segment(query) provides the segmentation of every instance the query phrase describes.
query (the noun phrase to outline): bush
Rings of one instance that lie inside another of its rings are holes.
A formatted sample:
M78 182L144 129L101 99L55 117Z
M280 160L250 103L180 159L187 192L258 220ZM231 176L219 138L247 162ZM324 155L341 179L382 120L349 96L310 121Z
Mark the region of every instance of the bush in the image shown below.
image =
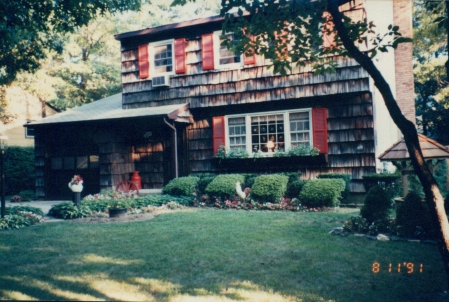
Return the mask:
M111 199L83 199L81 203L84 206L88 207L92 212L96 212L98 213L107 211L110 200Z
M39 223L42 219L43 218L39 215L34 213L28 212L22 212L22 211L15 214L13 214L5 215L4 218L0 218L0 229L17 229L30 226Z
M200 180L200 178L192 176L188 176L186 177L182 177L176 178L172 180L163 188L163 192L164 194L168 194L180 196L190 196L194 194L199 180Z
M251 197L258 201L266 202L279 203L280 199L284 196L287 188L287 184L289 179L288 176L277 174L272 174L268 175L262 175L256 178L253 186L251 189Z
M166 204L170 202L175 202L181 205L185 206L192 205L194 200L194 196L181 196L161 195L149 195L137 198L131 200L131 206L135 208L140 208L150 206L160 206Z
M301 173L299 172L281 172L276 174L287 176L288 178L288 183L291 183L296 181L300 179Z
M289 183L287 187L286 196L292 198L298 198L302 189L304 186L306 182L307 181L301 180L296 180L296 181Z
M385 189L390 198L394 198L395 196L399 196L401 192L399 183L398 182L400 175L398 174L382 173L378 174L374 173L374 174L363 175L363 183L365 188L367 192L372 188L377 185L379 185Z
M368 192L364 202L364 206L361 209L361 216L365 218L369 224L376 220L384 219L388 216L389 210L391 206L391 201L388 195L384 189L380 185L376 185L371 189Z
M49 215L58 218L66 219L70 219L81 218L91 216L91 211L89 207L85 205L77 206L72 202L66 202L59 204L52 206L52 207L49 211Z
M398 228L397 228L399 235L404 237L411 238L422 238L431 230L430 226L431 222L428 210L423 204L422 199L418 194L414 192L409 192L405 198L404 202L398 207L396 215L396 221Z
M12 146L5 150L5 175L8 175L5 179L6 193L8 195L16 194L21 191L26 190L35 190L35 166L34 147L26 147Z
M346 185L343 179L319 179L307 181L301 191L299 196L301 201L303 205L310 207L332 206L334 207L339 206L341 197L341 193L345 188Z
M199 180L197 184L198 192L199 190L200 194L204 194L205 192L205 190L208 184L213 181L213 180L216 176L215 174L209 173L203 173L201 174L194 174L189 176L192 176L199 177Z
M342 197L343 199L348 197L350 192L350 187L351 175L349 174L329 173L325 173L327 174L321 174L317 175L317 178L320 179L343 179L345 182L345 189L342 194Z
M255 179L259 176L259 175L255 173L251 173L247 174L244 174L245 178L244 185L245 187L249 187L251 188L254 184Z
M36 196L34 191L30 190L23 190L25 191L20 191L18 195L21 196L23 201L31 201L36 199Z
M42 216L44 215L41 209L39 208L28 206L16 206L12 207L6 207L5 212L6 215L10 215L17 214L17 212L27 212L36 214Z
M206 193L212 197L217 197L223 199L228 199L232 197L236 194L236 183L237 181L243 184L245 179L243 175L237 174L223 174L217 176L206 188Z

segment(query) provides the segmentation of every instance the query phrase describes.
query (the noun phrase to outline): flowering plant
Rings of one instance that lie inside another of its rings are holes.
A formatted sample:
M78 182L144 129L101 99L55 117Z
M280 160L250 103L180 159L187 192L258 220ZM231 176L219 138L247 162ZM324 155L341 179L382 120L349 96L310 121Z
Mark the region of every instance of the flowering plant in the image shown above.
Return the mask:
M22 202L23 198L22 200L22 196L18 195L14 195L16 196L12 196L10 199L11 202Z
M126 199L111 199L111 200L108 205L108 209L126 209L131 207L128 200Z
M81 176L79 175L74 175L74 176L71 180L69 184L70 185L72 185L76 184L74 185L82 184L83 182L83 180Z

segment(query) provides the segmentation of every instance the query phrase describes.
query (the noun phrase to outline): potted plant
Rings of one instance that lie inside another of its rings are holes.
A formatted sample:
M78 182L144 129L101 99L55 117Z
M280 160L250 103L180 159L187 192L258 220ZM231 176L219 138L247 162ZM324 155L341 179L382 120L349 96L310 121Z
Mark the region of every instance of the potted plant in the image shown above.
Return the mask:
M112 218L121 217L127 214L128 203L125 201L127 200L119 199L114 199L109 203L108 208L109 217Z
M69 188L73 191L72 192L78 193L82 191L83 189L83 180L81 176L79 175L74 175L74 176L68 184Z

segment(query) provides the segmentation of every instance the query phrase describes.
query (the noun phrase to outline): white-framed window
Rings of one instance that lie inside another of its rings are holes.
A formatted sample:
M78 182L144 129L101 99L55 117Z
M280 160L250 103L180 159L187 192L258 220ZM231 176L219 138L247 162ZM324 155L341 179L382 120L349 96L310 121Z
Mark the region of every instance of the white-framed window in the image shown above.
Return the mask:
M239 115L230 115L225 117L226 137L226 145L230 149L237 149L235 148L245 149L250 155L256 152L269 153L277 149L286 151L292 147L298 146L313 147L312 134L312 119L311 108L307 109L280 111L264 113L255 113Z
M166 75L170 75L174 74L174 40L172 39L170 40L161 41L149 44L149 53L151 57L150 66L150 74L152 77L157 76Z
M26 127L25 128L25 137L28 138L34 138L35 134L34 133L34 128Z
M35 137L35 133L34 128L29 127L25 127L25 138L28 138L33 139ZM34 120L27 120L27 124L33 121Z
M214 65L216 69L226 69L237 68L243 66L243 55L238 56L234 52L230 50L226 47L221 45L221 43L225 38L234 41L234 33L228 33L223 36L221 31L215 31L214 34Z

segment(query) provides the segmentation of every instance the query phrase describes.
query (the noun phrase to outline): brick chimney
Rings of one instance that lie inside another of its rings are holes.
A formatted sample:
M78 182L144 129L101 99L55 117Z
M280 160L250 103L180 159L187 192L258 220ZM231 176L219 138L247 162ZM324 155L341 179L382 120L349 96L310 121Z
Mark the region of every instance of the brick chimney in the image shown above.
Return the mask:
M411 42L407 43L400 43L395 52L395 71L396 93L396 99L405 117L414 123L416 123L415 116L415 101L413 69L412 57L413 55L413 47ZM403 37L412 37L412 9L413 1L409 0L393 0L393 7L394 25L399 26L399 31Z

